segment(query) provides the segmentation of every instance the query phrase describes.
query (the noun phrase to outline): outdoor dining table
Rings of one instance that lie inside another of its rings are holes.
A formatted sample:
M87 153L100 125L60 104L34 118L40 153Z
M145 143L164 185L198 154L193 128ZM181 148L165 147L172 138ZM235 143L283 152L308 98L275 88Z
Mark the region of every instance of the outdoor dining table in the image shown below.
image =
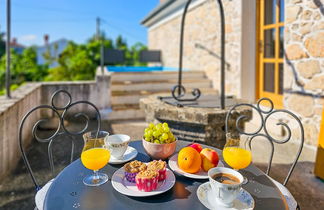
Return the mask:
M79 158L60 172L51 185L46 195L44 203L44 209L48 210L71 209L94 209L98 210L105 209L155 209L191 209L193 210L206 209L204 205L199 201L196 192L198 187L202 184L209 180L197 180L175 174L176 178L175 185L165 193L148 197L132 197L121 194L114 189L110 181L98 187L93 187L85 186L82 181L85 176L93 172L85 168ZM249 182L242 187L251 194L255 201L255 209L260 209L264 210L269 209L274 210L288 209L287 205L283 196L268 176L251 163L250 166L240 172L248 178ZM129 145L137 149L139 155L134 159L146 162L152 161L145 152L141 141L133 141ZM116 170L123 166L123 164L117 165L107 164L101 171L107 174L111 178ZM177 151L189 144L190 142L178 140L177 145ZM221 150L205 145L202 147L208 147L216 150L221 155Z

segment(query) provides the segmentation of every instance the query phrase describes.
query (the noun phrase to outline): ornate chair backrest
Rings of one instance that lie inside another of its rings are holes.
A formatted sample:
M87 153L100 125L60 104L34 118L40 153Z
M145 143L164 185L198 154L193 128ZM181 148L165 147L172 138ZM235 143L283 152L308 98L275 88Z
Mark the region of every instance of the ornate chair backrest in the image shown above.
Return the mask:
M85 126L81 130L73 132L68 130L63 123L70 108L78 104L85 104L91 106L95 110L97 123L97 132L99 132L101 127L101 117L98 109L95 105L90 102L86 101L80 101L72 102L72 98L69 92L62 90L57 90L51 97L51 105L41 105L33 108L28 112L24 116L19 126L19 134L18 138L20 150L21 151L23 160L31 177L37 191L41 188L35 177L29 161L27 158L25 149L23 145L23 129L26 121L30 115L38 110L45 109L52 110L55 116L59 118L58 126L54 133L50 136L46 138L42 138L37 135L37 131L41 123L48 121L48 119L41 119L37 121L34 125L32 129L32 136L39 142L44 143L48 143L47 150L48 157L51 170L52 174L54 174L54 163L52 151L53 140L62 135L69 135L71 142L71 151L70 162L74 161L73 160L75 142L74 144L74 137L84 134L88 128L90 119L88 115L84 113L77 113L72 116L75 118L83 118L85 121ZM63 107L59 107L55 105L54 100L60 93L68 97L68 102Z
M262 98L258 100L256 105L249 104L245 103L238 104L232 107L229 111L226 116L225 128L225 132L228 133L229 127L228 128L230 116L234 114L236 109L243 106L247 106L251 108L256 111L257 115L261 118L261 124L255 131L251 132L246 132L240 128L240 122L246 120L250 119L245 115L241 115L237 117L235 127L234 129L240 134L248 136L248 145L251 150L252 140L258 137L264 137L270 143L271 147L271 151L270 155L267 169L266 174L269 175L272 163L274 152L274 143L281 144L287 143L291 139L292 135L291 129L286 122L279 122L275 124L278 126L283 126L287 133L286 137L283 139L277 139L272 136L269 132L267 126L267 122L270 117L276 113L285 113L289 115L294 119L295 119L297 123L300 130L300 145L298 149L297 154L283 183L283 185L286 185L296 165L303 148L304 142L304 129L302 124L300 120L296 115L289 111L284 109L275 109L272 101L268 98ZM263 110L261 106L261 102L266 101L271 104L268 110Z

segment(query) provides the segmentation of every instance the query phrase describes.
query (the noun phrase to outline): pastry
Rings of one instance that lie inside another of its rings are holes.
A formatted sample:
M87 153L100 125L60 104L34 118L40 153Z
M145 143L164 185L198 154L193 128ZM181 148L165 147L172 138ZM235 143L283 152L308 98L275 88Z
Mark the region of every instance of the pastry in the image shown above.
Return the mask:
M146 171L142 171L137 174L135 179L136 181L136 185L139 191L149 192L154 190L157 189L158 183L158 179L159 175L158 171L154 170L144 170Z
M135 178L137 174L141 171L147 170L146 169L147 167L145 163L143 163L140 161L135 160L135 161L130 162L124 165L125 175L126 179L130 182L136 183L135 182Z
M158 161L156 160L149 162L147 168L149 170L153 170L158 171L159 175L158 179L160 180L158 181L162 181L166 179L166 162L161 160Z

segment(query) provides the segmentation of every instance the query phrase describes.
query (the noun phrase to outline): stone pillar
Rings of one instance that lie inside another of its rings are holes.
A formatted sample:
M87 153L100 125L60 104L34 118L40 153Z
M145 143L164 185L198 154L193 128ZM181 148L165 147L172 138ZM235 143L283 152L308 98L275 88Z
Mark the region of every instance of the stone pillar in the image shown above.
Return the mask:
M108 115L111 111L111 75L112 73L105 70L103 75L100 67L98 67L96 71L96 83L95 90L91 92L93 93L91 95L94 97L93 100L96 100L96 105L99 109L103 119L109 118L108 117Z

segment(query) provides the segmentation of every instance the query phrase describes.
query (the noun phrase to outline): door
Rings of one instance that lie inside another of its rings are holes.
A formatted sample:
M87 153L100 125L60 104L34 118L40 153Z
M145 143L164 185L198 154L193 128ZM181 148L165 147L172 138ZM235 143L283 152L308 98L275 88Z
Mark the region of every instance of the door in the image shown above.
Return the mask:
M284 25L284 0L259 0L258 3L257 28L258 32L257 41L257 86L257 91L256 95L258 98L267 97L273 101L276 108L281 108L283 103L283 61L284 51L283 47Z

